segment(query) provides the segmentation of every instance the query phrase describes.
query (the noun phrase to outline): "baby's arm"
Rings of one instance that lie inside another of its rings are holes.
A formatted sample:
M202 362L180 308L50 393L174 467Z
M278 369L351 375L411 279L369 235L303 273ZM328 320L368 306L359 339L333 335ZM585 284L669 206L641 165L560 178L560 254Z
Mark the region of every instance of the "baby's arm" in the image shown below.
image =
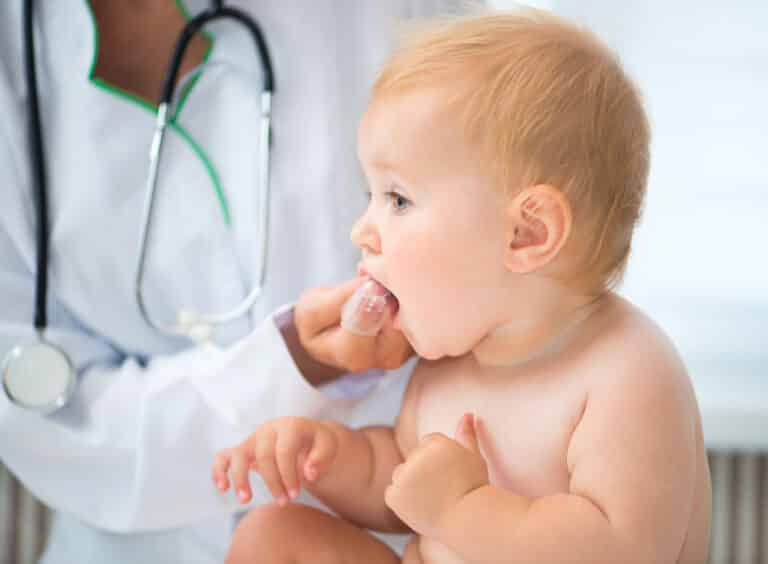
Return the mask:
M416 413L424 377L421 367L417 365L407 386L395 428L387 427L370 427L355 432L336 423L340 444L339 453L333 469L308 487L311 492L339 514L357 525L376 530L394 532L409 532L410 530L385 503L384 492L390 484L394 468L403 462L403 453L414 447L416 440Z
M431 536L472 562L496 562L506 553L523 562L572 562L613 563L620 562L669 563L676 561L685 539L695 493L697 408L684 370L673 351L659 352L657 341L654 346L628 351L626 345L618 348L626 356L620 361L614 352L595 368L602 373L591 386L583 415L572 435L567 455L570 474L570 493L532 499L486 484L466 493L434 520ZM419 532L419 528L402 514L403 519Z
M380 531L393 532L405 532L409 530L384 503L384 491L390 482L392 471L403 459L394 437L393 427L377 426L354 430L337 423L330 423L330 427L338 440L338 454L330 467L315 481L307 484L307 489L342 517L359 526Z

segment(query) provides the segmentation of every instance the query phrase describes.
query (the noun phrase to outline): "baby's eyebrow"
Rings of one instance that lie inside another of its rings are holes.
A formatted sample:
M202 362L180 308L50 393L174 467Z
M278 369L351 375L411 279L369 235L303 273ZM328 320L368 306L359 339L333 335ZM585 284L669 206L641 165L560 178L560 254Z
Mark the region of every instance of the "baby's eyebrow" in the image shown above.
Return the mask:
M380 171L388 172L397 169L397 163L392 159L386 155L374 155L370 160L371 165L375 168Z
M361 156L372 166L383 169L397 168L402 160L402 152L395 144L395 140L391 139L378 139L367 145Z
M375 168L377 173L384 175L392 176L398 179L402 180L402 168L396 161L390 160L381 159L372 163Z
M397 162L390 159L380 158L369 159L363 168L367 178L369 187L378 187L381 183L382 178L387 178L389 185L394 184L403 189L412 190L417 186L403 175L402 169Z

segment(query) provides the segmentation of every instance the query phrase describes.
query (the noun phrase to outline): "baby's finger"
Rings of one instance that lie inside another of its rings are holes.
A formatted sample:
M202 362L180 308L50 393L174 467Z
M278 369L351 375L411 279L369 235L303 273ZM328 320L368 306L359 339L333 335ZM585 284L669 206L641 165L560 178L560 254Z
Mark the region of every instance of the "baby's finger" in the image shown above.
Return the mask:
M240 502L243 503L250 501L252 494L248 477L250 462L243 449L237 449L232 452L230 466L230 470L233 486Z
M289 499L294 499L299 495L300 487L300 479L297 472L297 461L302 444L302 435L300 431L297 427L283 430L278 436L276 446L276 462L283 484L287 490Z
M228 471L229 471L231 456L231 451L227 450L217 453L212 468L212 478L214 483L220 491L224 492L229 488Z
M321 427L317 431L310 451L307 457L304 467L304 472L305 478L309 481L314 481L326 470L329 463L335 457L336 451L336 441L332 431L325 427Z
M258 467L258 471L270 492L280 506L287 504L287 496L276 461L274 442L276 438L272 441L262 441L256 448L256 462Z
M479 442L477 434L477 426L475 414L470 413L465 413L459 420L455 433L455 440L469 450L476 453L480 453Z

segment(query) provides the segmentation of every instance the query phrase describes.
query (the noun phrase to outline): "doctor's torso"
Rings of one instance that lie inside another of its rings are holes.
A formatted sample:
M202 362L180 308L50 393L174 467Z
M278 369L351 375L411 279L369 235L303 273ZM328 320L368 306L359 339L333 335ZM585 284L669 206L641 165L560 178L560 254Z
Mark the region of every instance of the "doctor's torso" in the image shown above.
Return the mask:
M134 284L150 144L155 120L153 104L93 76L99 53L99 34L91 7L83 1L39 2L35 13L39 86L51 222L50 285L52 296L88 330L105 337L127 352L146 355L173 350L184 344L160 337L141 319L135 302ZM295 299L302 289L352 274L356 254L346 233L364 204L362 180L355 157L356 121L364 107L367 89L390 46L397 10L377 2L230 2L250 13L259 21L271 54L275 75L269 244L266 292L252 314L256 322L278 305ZM201 75L182 84L182 105L168 134L161 165L144 292L153 314L172 322L179 307L221 311L240 301L253 283L258 258L258 142L261 66L249 35L232 23L216 23L207 28L209 40ZM4 188L11 201L2 219L18 244L20 255L31 272L35 269L34 240L35 214L25 133L26 87L23 80L18 8L5 5L4 86L7 91L5 127L19 181ZM251 323L243 319L221 329L219 338L226 343L250 330ZM201 2L179 8L194 15L207 5Z
M0 457L40 499L57 509L45 562L221 562L232 526L219 497L211 501L207 469L213 448L234 432L228 417L241 400L255 416L295 408L297 387L311 402L317 397L272 361L285 357L278 334L265 323L229 350L215 350L164 337L145 325L136 303L134 283L155 110L152 102L131 97L95 77L101 39L92 5L84 0L36 0L34 27L50 215L49 338L63 346L88 376L79 383L77 400L62 418L42 419L4 403ZM278 306L296 299L303 289L353 276L358 253L349 240L349 229L366 204L355 148L356 127L376 72L393 46L398 20L435 13L455 0L230 0L225 3L246 11L259 22L270 50L275 75L269 244L265 292L249 318L224 327L216 340L227 344L242 336ZM217 23L207 28L203 74L182 86L183 102L166 140L157 190L157 207L147 259L144 296L155 317L173 322L179 307L219 311L239 302L253 283L258 261L258 107L262 76L251 38L237 25ZM27 133L29 99L24 74L20 1L0 4L0 353L33 335L36 210ZM386 419L400 397L394 392L359 410L357 425ZM208 0L177 0L180 11L194 15L208 6ZM183 458L187 468L206 468L203 487L199 473L169 474L167 469ZM209 362L223 365L221 372L199 368ZM238 385L217 387L224 376ZM251 372L267 376L263 381L250 378ZM261 389L281 392L262 396ZM189 377L197 369L206 377ZM141 9L142 3L120 2Z

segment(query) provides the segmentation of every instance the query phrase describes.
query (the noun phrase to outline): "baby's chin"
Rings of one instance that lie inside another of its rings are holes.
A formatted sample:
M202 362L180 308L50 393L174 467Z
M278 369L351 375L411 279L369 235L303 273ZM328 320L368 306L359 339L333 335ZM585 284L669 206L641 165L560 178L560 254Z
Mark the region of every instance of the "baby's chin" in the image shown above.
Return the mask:
M442 353L435 349L425 349L421 347L416 346L412 341L411 344L418 357L427 360L438 360L446 355Z
M402 332L404 336L414 350L417 356L424 359L433 360L440 358L440 356L434 346L428 346L429 342L419 338L407 325L403 326L401 321L398 317L395 324L395 328Z
M454 358L457 357L461 357L469 353L471 351L465 349L453 351L449 351L444 348L432 347L433 348L418 347L411 343L414 350L419 357L425 360L434 361L450 357Z
M421 358L427 360L438 360L447 357L457 357L462 356L468 352L465 348L456 346L456 343L450 343L453 347L447 346L449 343L440 343L437 339L419 335L414 333L406 328L402 332L411 345L417 355Z

